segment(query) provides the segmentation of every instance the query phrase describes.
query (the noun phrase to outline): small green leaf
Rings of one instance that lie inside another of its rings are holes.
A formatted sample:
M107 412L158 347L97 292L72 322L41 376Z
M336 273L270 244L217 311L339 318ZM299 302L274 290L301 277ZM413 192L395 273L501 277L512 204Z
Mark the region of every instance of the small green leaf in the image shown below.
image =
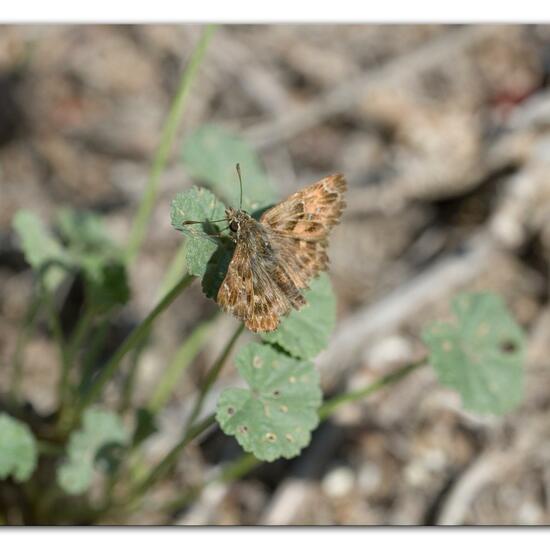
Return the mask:
M13 227L20 239L25 259L35 271L46 270L44 281L46 288L51 291L55 290L64 277L65 269L60 264L66 265L71 263L67 252L58 240L53 236L42 222L33 212L24 209L19 211L14 215Z
M319 376L310 361L296 359L277 351L269 345L252 343L241 350L236 360L238 371L249 385L251 389L225 389L218 402L216 418L224 432L229 435L234 435L245 451L252 452L260 460L272 461L280 457L291 458L298 455L302 449L309 444L311 431L318 425L317 410L321 403L322 396L319 384Z
M184 233L188 238L186 245L186 263L189 274L201 277L205 274L209 262L220 245L220 239L213 236L226 226L225 222L212 223L211 220L219 220L225 217L225 207L211 192L203 188L193 187L189 190L177 194L171 205L171 220L174 228ZM204 223L183 226L183 221L199 221Z
M86 252L92 251L97 252L117 251L118 247L112 242L105 228L102 218L93 212L85 211L79 211L68 208L61 208L57 214L56 225L62 236L68 243L70 249Z
M132 436L132 444L135 448L138 446L149 437L158 431L156 420L154 413L145 408L137 408L135 415L135 425L134 432Z
M81 212L70 209L62 209L58 215L57 222L58 227L68 246L68 252L72 260L82 271L86 285L87 298L97 311L104 312L117 305L124 305L130 297L126 268L122 258L122 251L110 238L104 226L102 218L92 212Z
M11 474L17 482L22 482L28 480L32 474L36 466L37 460L37 450L35 438L31 431L25 423L15 419L4 413L0 413L0 479L4 480Z
M311 282L309 290L304 294L308 304L298 311L292 310L288 317L284 318L276 331L262 334L262 340L277 344L293 356L306 359L313 358L328 345L330 335L335 325L336 315L336 301L327 273L323 273Z
M115 444L124 445L130 440L121 420L116 414L96 408L90 408L84 412L82 429L72 433L68 445L68 460L57 469L57 477L59 485L68 493L74 495L83 493L88 489L92 481L95 460L98 454L104 447Z
M430 350L430 359L442 383L454 389L460 393L465 408L474 412L502 414L512 409L521 401L523 390L523 378L522 367L524 355L524 337L522 331L510 314L499 296L489 293L470 293L460 295L452 301L457 320L457 324L443 323L435 323L423 333L423 339Z
M92 255L80 257L78 262L83 272L86 285L87 298L96 311L104 312L117 305L123 305L129 300L130 292L125 265L121 261L99 256L100 255Z
M272 204L276 199L276 194L259 162L257 155L251 147L238 136L216 126L207 125L200 128L188 137L184 144L183 151L183 161L191 176L207 183L231 205L236 208L239 206L240 190L235 165L240 164L243 181L243 209L252 212Z

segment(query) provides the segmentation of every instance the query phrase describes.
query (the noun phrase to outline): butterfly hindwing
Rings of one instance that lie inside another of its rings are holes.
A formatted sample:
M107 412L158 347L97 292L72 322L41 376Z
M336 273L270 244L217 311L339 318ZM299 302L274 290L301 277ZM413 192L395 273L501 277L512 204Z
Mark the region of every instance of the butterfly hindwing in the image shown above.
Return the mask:
M219 290L217 298L218 303L223 310L229 312L245 323L246 327L253 332L263 332L275 330L280 322L280 318L288 313L293 305L302 297L296 287L292 293L292 282L290 278L282 273L282 268L269 259L260 254L252 252L249 241L240 240L237 244L225 278Z

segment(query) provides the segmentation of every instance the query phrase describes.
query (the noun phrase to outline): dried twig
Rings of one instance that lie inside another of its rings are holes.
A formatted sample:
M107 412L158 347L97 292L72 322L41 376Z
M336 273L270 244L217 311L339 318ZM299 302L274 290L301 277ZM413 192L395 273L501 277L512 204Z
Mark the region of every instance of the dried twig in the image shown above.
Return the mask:
M303 107L294 108L272 120L263 123L253 127L244 132L244 137L259 149L267 148L280 141L288 139L307 129L314 127L324 120L354 107L356 102L373 88L392 84L392 80L402 79L439 63L446 62L460 50L474 45L496 31L499 27L487 26L470 26L449 32L431 41L409 54L393 59L379 68L357 78L337 86Z

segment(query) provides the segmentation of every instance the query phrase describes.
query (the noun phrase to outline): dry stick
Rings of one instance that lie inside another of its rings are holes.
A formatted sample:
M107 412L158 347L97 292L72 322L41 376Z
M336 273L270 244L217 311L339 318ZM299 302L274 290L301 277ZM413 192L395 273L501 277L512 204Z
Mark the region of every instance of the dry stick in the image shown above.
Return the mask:
M499 31L498 26L472 26L450 31L407 54L393 59L381 67L335 87L303 107L293 109L280 115L275 119L251 128L244 132L244 137L259 149L263 149L293 137L303 131L317 126L320 122L354 107L355 103L376 87L387 86L394 78L402 79L425 70L438 63L447 63L451 57L465 48L474 46L477 42Z

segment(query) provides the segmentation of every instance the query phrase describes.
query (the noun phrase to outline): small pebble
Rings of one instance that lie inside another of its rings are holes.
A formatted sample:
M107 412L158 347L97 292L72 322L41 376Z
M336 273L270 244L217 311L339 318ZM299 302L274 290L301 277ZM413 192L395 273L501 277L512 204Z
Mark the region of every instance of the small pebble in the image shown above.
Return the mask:
M347 467L337 467L330 471L324 478L322 482L322 489L329 497L341 497L346 495L353 489L355 482L353 471Z

